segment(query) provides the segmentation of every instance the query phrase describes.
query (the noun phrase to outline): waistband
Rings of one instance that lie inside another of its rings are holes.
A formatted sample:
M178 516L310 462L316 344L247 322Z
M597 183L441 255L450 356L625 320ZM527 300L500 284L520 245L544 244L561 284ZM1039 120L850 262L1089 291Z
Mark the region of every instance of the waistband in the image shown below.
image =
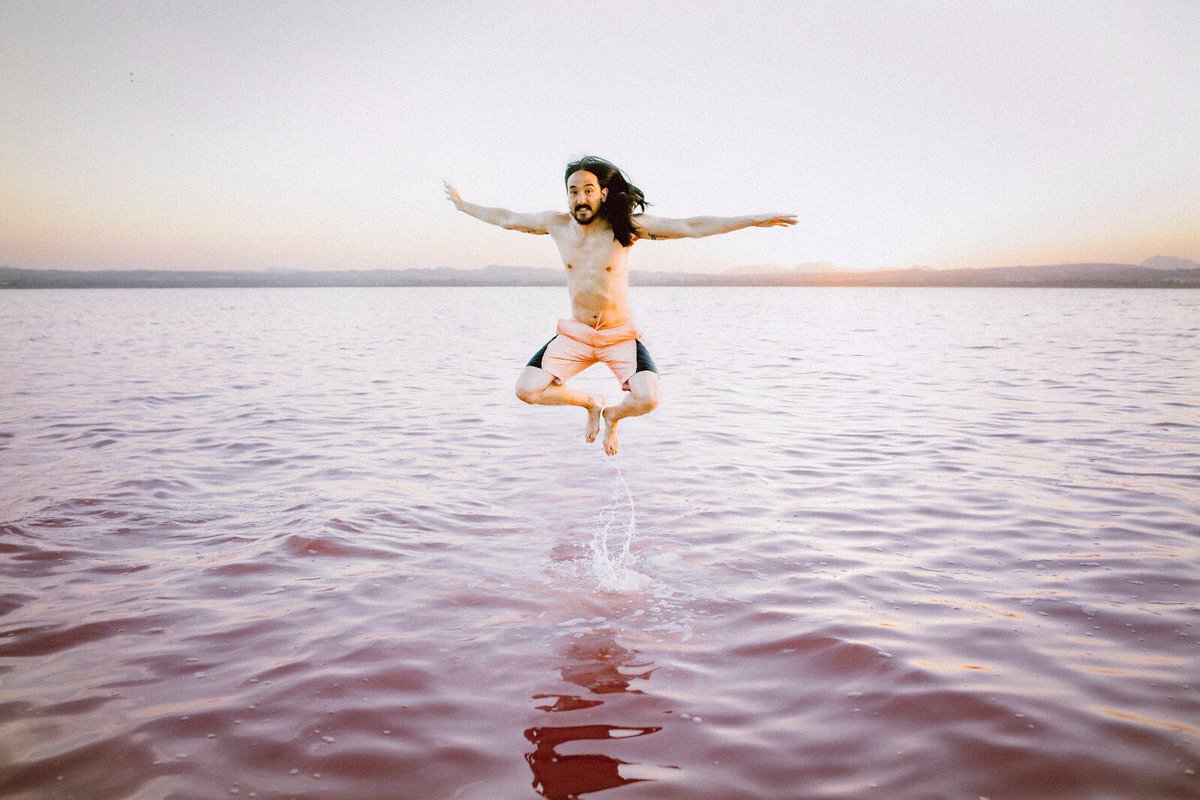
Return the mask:
M557 326L557 333L593 347L603 347L638 338L639 334L637 327L632 321L621 325L607 328L594 328L575 319L560 319Z

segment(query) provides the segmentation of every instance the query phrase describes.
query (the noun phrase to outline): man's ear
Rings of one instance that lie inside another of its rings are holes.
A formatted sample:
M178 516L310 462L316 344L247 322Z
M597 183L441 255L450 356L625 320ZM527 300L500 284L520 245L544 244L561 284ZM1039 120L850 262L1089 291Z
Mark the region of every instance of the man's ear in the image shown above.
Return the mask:
M602 200L604 203L607 199L608 194L608 190L607 188L603 188L601 192Z

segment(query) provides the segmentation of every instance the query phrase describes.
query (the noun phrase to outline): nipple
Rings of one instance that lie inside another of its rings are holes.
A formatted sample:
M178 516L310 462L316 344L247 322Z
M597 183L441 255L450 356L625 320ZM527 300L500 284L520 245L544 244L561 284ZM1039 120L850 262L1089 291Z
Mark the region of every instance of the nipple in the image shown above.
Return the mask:
M572 269L572 264L569 263L565 265L567 269Z
M605 268L607 272L611 272L613 267L609 266Z

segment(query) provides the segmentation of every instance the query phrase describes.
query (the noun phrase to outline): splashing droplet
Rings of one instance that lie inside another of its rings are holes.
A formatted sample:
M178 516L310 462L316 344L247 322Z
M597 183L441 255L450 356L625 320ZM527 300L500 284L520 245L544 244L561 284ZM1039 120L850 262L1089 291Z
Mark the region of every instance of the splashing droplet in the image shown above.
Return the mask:
M610 591L634 591L645 587L650 579L633 568L637 561L630 548L637 533L635 504L618 455L612 461L616 469L608 503L601 509L591 543L592 564L599 588Z

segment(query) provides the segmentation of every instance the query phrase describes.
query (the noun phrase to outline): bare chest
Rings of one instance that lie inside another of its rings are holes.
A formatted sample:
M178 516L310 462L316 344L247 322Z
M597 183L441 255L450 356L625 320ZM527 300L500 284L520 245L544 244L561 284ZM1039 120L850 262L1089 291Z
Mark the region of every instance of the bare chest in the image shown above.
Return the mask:
M603 269L614 254L613 246L618 244L614 241L605 242L602 237L593 237L586 239L574 236L566 235L554 237L555 244L565 265L570 265L571 269L586 270L598 266Z
M613 239L599 236L585 238L566 235L553 237L571 282L581 281L602 283L624 274L627 257L626 249Z

